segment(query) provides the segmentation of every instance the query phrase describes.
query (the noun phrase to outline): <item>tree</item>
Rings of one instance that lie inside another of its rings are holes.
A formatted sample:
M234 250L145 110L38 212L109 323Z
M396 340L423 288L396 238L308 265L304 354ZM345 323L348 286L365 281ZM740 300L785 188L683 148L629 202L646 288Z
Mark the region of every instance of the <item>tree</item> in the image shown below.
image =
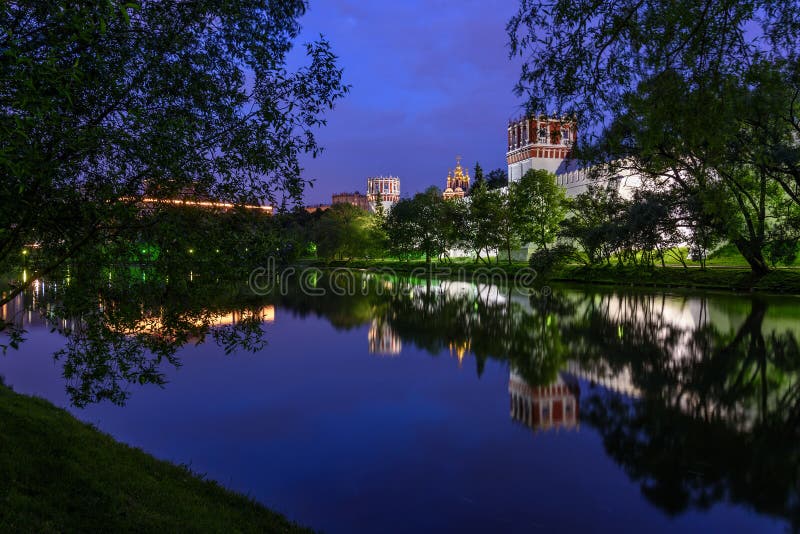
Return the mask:
M440 228L442 235L442 239L444 246L443 254L449 256L449 250L453 249L460 250L468 250L473 240L472 229L470 222L470 211L469 204L462 198L451 198L444 202L442 206L442 215L440 221Z
M508 186L508 177L507 170L499 168L493 170L488 173L487 180L487 187L489 190L498 189Z
M511 251L519 247L521 243L518 222L520 216L516 212L517 206L515 193L510 190L506 192L497 190L492 190L487 192L490 201L489 205L494 212L493 219L496 228L497 246L506 252L507 261L510 265L512 261Z
M485 183L485 179L482 167L480 165L477 161L476 163L473 178L474 180L473 187L482 187Z
M710 200L702 209L714 216L716 198L706 193L710 188L721 194L738 210L739 229L730 228L733 242L757 274L769 270L762 251L769 233L769 205L782 199L770 184L777 184L785 196L800 202L800 148L797 143L800 88L800 13L795 2L760 0L651 1L625 0L621 2L574 0L556 3L522 0L519 11L508 24L512 53L526 56L516 91L528 96L528 110L554 109L585 124L603 121L611 126L588 137L577 153L587 160L625 162L655 183L671 180L681 187L686 198Z
M0 45L4 58L0 65L0 229L0 268L16 260L23 245L36 242L49 252L39 274L51 273L87 245L134 236L141 211L134 200L144 194L169 199L190 196L241 203L275 203L279 193L296 202L304 190L297 157L303 153L319 153L313 130L325 123L321 115L346 93L334 55L325 39L306 45L309 65L292 72L286 68L286 58L300 29L298 20L307 7L303 0L240 2L148 2L138 5L113 1L81 3L59 1L12 3L0 10ZM26 287L25 283L4 290L0 303L7 302Z
M339 203L324 212L317 224L315 235L315 241L317 245L317 253L324 258L331 259L336 257L340 259L358 257L365 257L383 248L379 236L376 232L373 217L361 208L348 203Z
M617 247L614 229L626 208L626 203L620 196L617 188L593 183L587 191L568 201L569 215L562 221L559 236L568 239L574 240L582 249L589 264L596 264L604 261L610 264L611 258Z
M742 157L748 150L740 146L740 137L748 138L751 128L744 119L750 115L754 106L752 89L733 77L719 80L719 89L712 91L695 89L677 73L665 72L640 85L639 91L627 98L628 110L616 118L601 145L608 158L615 152L614 146L620 146L627 155L622 164L644 177L647 186L673 188L688 202L704 201L699 207L706 215L705 220L719 224L719 231L736 247L755 273L762 274L770 269L762 251L769 245L770 227L780 223L782 212L773 208L782 203L787 194L763 167ZM713 110L713 117L705 119L696 115L698 109ZM671 95L682 94L680 102L670 102Z
M712 83L730 76L744 79L760 69L759 63L766 61L775 67L781 81L797 82L797 65L790 60L796 59L800 40L800 14L794 2L765 0L655 0L647 2L636 0L608 1L570 0L554 4L546 0L521 0L519 9L508 23L511 55L525 57L516 91L527 96L530 111L550 109L571 114L585 124L601 119L608 113L615 115L624 110L626 98L635 92L640 84L667 72L678 73L683 79L713 91ZM668 101L677 102L684 96L680 93L670 96Z
M500 196L494 191L488 191L484 183L471 189L469 209L469 217L471 224L471 232L472 242L470 248L476 252L476 261L490 262L491 253L497 251L498 246L501 242L501 222L498 218L500 211ZM485 261L480 254L485 252L486 256Z
M441 255L446 249L446 240L442 222L446 202L442 197L441 191L433 186L421 193L417 193L412 199L403 199L395 205L388 216L387 227L389 240L393 251L401 257L407 258L414 253L424 255L426 263L430 263L432 258Z
M557 184L555 175L545 170L531 169L524 174L520 180L509 187L510 200L513 204L513 209L520 238L527 243L532 243L546 250L548 245L555 241L560 224L564 219L566 212L566 196L563 188Z

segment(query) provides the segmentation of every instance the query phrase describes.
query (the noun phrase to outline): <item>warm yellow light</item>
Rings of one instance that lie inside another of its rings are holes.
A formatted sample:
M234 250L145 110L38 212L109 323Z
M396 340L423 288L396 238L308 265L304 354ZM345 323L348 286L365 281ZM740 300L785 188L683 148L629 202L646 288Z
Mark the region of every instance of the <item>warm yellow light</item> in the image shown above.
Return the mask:
M236 207L234 203L207 201L199 201L175 199L161 199L145 197L140 200L145 203L165 203L179 205L219 208L224 208L228 209ZM273 206L251 205L240 205L241 208L265 211L272 213L273 209ZM122 200L132 200L127 197Z

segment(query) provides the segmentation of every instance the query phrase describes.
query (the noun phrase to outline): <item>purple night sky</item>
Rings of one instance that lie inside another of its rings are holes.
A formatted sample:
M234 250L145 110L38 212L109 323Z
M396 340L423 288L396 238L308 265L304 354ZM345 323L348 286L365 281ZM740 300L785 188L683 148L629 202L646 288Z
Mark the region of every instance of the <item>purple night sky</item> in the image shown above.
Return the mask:
M389 174L400 176L402 195L407 197L432 185L443 187L448 170L455 166L455 156L460 154L471 172L477 160L486 172L505 165L507 120L522 113L521 101L512 91L519 72L519 61L509 61L505 25L519 4L511 0L504 5L475 0L413 0L400 2L331 0L310 0L310 9L302 19L303 33L297 43L307 42L322 33L330 42L352 90L327 117L329 125L318 132L318 142L326 149L319 158L303 158L304 176L316 181L305 193L306 204L329 203L333 192L365 190L367 176Z

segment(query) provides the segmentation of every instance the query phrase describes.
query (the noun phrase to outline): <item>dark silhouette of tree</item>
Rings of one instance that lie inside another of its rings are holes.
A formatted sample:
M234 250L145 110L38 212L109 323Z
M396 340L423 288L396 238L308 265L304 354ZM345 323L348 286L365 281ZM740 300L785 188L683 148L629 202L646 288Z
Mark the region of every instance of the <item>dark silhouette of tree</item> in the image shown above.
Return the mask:
M313 131L324 123L323 115L346 91L336 59L325 39L306 45L308 65L291 72L285 62L300 29L298 20L307 8L302 0L282 0L278 2L146 2L139 5L103 1L78 5L71 2L13 3L0 10L0 44L5 58L0 65L0 144L0 177L0 268L18 262L23 245L37 243L48 251L39 275L51 273L88 244L134 238L140 227L138 197L211 199L239 203L276 203L280 195L292 203L300 199L306 182L300 175L299 154L320 152ZM3 303L25 289L26 281L3 287Z

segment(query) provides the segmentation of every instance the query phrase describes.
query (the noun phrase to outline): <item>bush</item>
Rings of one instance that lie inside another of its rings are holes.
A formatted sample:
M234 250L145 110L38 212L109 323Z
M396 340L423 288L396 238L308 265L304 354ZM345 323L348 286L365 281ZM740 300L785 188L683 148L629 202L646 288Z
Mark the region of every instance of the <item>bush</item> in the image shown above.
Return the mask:
M564 265L574 257L575 251L573 246L565 244L559 244L549 249L539 249L530 256L529 261L529 266L536 271L538 276L545 278L551 275L554 270Z

